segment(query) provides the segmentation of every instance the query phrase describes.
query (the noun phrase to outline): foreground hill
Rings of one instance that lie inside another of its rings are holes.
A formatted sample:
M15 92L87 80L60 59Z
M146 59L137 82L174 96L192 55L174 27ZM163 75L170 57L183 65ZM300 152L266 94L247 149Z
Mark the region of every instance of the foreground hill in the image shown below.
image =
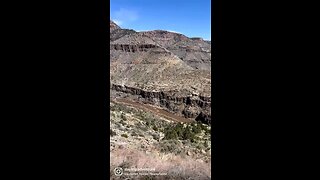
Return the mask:
M200 123L181 123L174 121L169 121L160 113L156 113L139 108L131 107L121 102L110 102L110 168L110 179L135 179L139 180L152 179L158 180L169 179L181 180L192 179L207 180L211 179L211 141L210 126L204 125ZM130 174L132 175L124 174L120 178L114 175L114 170L116 167L127 168L154 168L154 171L146 171L144 175ZM163 175L152 175L148 173L163 173Z

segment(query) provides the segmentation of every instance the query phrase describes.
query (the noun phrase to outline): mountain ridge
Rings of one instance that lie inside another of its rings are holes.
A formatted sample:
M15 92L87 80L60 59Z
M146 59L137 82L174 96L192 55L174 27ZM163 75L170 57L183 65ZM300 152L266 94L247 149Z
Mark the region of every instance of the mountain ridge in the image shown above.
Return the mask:
M196 37L198 36L193 37L189 37L183 34L183 33L167 30L157 29L153 29L155 30L150 30L134 31L139 33L150 32L154 31L157 32L164 32L164 33L166 32L175 34L182 35L190 39L201 39L203 41L210 42L211 44L211 40L206 40L202 37ZM126 28L122 28L114 22L115 21L110 20L110 29L124 29ZM130 30L132 30L131 28Z

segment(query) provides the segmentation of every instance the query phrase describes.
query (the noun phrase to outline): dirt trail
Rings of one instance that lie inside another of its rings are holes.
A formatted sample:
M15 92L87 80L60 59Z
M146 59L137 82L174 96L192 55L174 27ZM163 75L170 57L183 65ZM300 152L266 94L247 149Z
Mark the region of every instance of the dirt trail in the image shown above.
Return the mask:
M150 105L138 103L138 102L133 101L121 98L117 98L113 100L112 101L112 102L124 104L131 106L135 108L141 109L146 111L150 111L156 114L157 115L165 118L172 121L183 122L188 122L186 123L194 122L194 120L187 119L176 115L167 111L164 110Z

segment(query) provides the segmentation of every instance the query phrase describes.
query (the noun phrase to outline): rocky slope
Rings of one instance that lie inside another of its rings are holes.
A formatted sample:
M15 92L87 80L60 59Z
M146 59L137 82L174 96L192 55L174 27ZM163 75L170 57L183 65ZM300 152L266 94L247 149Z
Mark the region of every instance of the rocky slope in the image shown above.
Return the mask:
M201 121L207 124L211 124L211 43L200 38L189 38L181 34L165 31L157 30L153 31L137 32L133 30L123 29L110 20L110 78L111 90L127 94L129 98L137 96L140 101L158 106L166 109L181 116Z
M165 31L157 30L153 31L141 32L145 35L151 38L156 42L167 49L172 52L185 62L190 66L197 69L202 69L210 71L211 65L211 43L206 42L201 38L189 38L181 34Z
M132 179L203 179L211 179L211 141L210 126L203 125L195 123L182 124L176 122L168 121L154 113L152 113L117 103L110 103L110 155L111 161L110 165L111 169L110 175L110 179L123 179L127 178ZM124 169L129 168L154 168L153 173L162 173L165 175L159 176L148 176L149 171L143 175L129 174L127 173L121 176L121 178L115 176L113 171L116 167L120 167ZM189 133L198 129L198 131L186 139L183 137L178 138L172 137L168 137L169 131L175 127L180 126L182 130L192 129Z

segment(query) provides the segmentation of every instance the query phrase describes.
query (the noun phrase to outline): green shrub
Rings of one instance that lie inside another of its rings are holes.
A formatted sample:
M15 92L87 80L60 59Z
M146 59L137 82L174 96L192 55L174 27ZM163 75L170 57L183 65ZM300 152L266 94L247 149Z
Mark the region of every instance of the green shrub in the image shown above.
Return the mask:
M174 128L170 129L171 128L166 128L164 132L165 136L164 139L167 140L173 139L177 139L178 137L177 133Z
M189 140L193 142L197 141L195 135L200 132L201 132L200 127L196 126L193 124L186 126L188 127L183 127L183 124L178 123L178 124L173 125L165 127L163 132L165 135L164 139L168 140L171 139Z
M127 138L128 138L128 135L127 134L123 134L120 136Z
M183 140L188 140L192 141L195 137L195 134L187 127L186 129L185 127L182 137Z
M183 136L184 128L182 124L178 123L175 127L175 130L177 134L177 136L181 138Z
M194 134L198 134L201 133L202 129L201 125L199 124L195 124L194 126L193 124L192 131Z
M154 125L153 128L154 131L158 131L160 129L156 128L158 127Z

